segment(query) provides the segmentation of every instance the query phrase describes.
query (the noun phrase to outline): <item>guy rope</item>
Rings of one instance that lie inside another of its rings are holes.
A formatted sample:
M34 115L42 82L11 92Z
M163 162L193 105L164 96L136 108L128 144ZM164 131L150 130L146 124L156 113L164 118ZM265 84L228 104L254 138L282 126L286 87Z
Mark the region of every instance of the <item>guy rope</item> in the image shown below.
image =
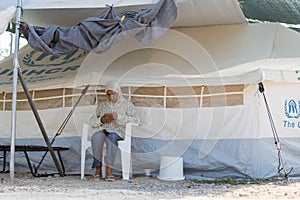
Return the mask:
M274 140L276 147L278 155L278 172L281 176L282 173L281 173L283 170L283 174L286 179L287 179L288 183L289 183L289 174L292 172L293 168L293 166L287 173L287 170L285 168L283 159L281 153L281 145L277 131L273 120L269 106L264 92L265 92L265 90L262 82L258 83L260 93L264 94L263 95L264 100L266 107L267 112L269 119L272 131Z

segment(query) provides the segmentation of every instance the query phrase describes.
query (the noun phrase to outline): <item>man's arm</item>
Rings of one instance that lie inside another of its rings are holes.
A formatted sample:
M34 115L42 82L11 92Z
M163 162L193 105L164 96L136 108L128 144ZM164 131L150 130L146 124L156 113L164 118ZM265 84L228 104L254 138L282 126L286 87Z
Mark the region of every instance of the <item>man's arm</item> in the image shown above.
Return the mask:
M132 103L130 102L127 103L123 105L126 106L125 112L124 114L120 114L118 115L118 119L117 121L119 125L125 125L127 123L138 123L139 121L139 120L136 109Z
M95 115L93 115L90 119L90 124L95 128L100 126L104 123L108 121L106 121L106 116L103 120L102 118L105 114L104 107L105 107L104 102L99 102L97 105L96 109L95 110Z

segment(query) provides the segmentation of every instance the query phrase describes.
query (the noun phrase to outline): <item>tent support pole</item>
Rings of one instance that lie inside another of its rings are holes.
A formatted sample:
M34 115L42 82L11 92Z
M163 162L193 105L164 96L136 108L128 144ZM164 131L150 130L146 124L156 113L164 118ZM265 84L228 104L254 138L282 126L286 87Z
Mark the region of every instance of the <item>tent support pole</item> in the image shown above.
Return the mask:
M36 119L43 136L48 148L53 160L58 171L60 175L60 176L64 176L63 170L62 169L57 158L53 149L51 145L45 129L36 108L29 91L22 77L20 70L18 70L18 77L25 93L27 97L29 103Z
M19 65L18 61L19 49L19 40L20 30L19 32L20 26L21 12L22 0L18 0L17 2L16 19L15 40L15 50L13 64L13 75L12 96L12 103L11 124L11 131L10 160L10 180L13 181L14 177L14 171L15 173L14 167L15 155L15 151L16 131L16 115L17 95L18 75L18 67Z
M53 138L50 144L52 145L55 141L58 136L61 135L62 132L66 125L73 113L75 109L84 95L85 95L89 87L89 85L87 85L83 90L80 97L79 97L77 101L70 112L65 119L62 124L59 128L57 132ZM36 174L38 170L44 159L48 152L47 150L38 164L37 167L34 168L35 172Z

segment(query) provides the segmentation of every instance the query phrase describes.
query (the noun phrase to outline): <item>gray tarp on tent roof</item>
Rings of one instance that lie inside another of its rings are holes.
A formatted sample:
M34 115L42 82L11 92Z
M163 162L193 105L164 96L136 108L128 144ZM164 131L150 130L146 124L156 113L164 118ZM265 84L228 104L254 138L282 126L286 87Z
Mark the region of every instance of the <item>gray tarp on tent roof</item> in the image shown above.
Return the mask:
M98 17L91 17L83 21L76 26L69 28L62 28L55 26L51 26L46 28L40 27L28 26L27 24L23 24L22 30L25 36L28 40L29 45L36 50L45 52L54 55L61 55L66 54L79 48L90 51L94 50L95 52L100 53L105 51L122 39L127 37L134 36L140 41L146 44L150 43L165 32L175 21L177 17L177 7L174 0L161 0L151 9L143 10L135 15L133 19L127 18L123 21L117 15L113 7L109 7L105 12ZM148 27L162 28L163 29L153 31Z

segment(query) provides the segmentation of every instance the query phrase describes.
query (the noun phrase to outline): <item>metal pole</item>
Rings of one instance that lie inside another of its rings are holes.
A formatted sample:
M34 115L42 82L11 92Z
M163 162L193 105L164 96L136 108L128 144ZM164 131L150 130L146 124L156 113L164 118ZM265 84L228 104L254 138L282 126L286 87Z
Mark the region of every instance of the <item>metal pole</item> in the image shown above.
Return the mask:
M45 129L42 122L40 117L38 113L34 103L32 99L29 91L22 77L20 70L18 72L18 77L25 93L27 97L29 103L36 119L41 131L44 138L45 142L47 145L53 160L58 171L60 175L60 176L64 176L63 170L62 169L57 159L54 151L51 145Z
M17 94L18 74L18 69L19 65L18 61L19 47L19 39L20 31L19 33L21 14L21 10L22 0L17 0L16 20L15 39L15 51L14 55L13 74L13 79L12 104L11 125L11 139L10 160L10 180L14 180L14 170L15 150L16 130L16 114Z
M13 35L14 34L10 33L11 38L10 47L10 56L13 52Z
M64 120L62 124L59 128L57 132L53 138L50 144L52 145L56 139L62 132L66 125L73 113L75 109L79 103L81 99L86 93L89 87L89 85L87 85L82 92L81 95L73 107L70 112L67 116L65 120ZM38 164L37 167L33 167L36 169L34 169L36 174L37 174L37 172L44 159L48 152L47 150ZM20 80L21 82L21 77Z

